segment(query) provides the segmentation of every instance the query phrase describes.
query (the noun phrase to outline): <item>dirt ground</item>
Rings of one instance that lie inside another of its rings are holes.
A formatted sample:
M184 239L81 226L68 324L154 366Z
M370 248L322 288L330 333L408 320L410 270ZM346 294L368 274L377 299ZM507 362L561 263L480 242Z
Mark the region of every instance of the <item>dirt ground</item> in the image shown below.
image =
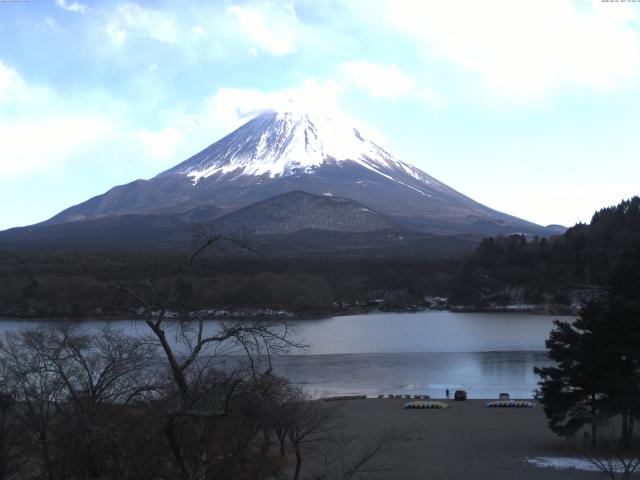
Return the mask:
M553 456L562 457L584 457L581 442L559 438L548 429L544 413L540 405L533 408L487 408L484 400L471 400L463 402L449 402L449 408L441 410L407 410L403 408L405 400L394 399L341 400L343 408L342 430L347 434L358 434L370 438L387 429L401 429L406 431L390 449L377 455L371 465L375 470L361 477L373 480L415 480L419 479L448 480L466 479L525 480L552 479L565 480L606 478L602 473L573 470L560 470L536 467L527 463L526 458Z

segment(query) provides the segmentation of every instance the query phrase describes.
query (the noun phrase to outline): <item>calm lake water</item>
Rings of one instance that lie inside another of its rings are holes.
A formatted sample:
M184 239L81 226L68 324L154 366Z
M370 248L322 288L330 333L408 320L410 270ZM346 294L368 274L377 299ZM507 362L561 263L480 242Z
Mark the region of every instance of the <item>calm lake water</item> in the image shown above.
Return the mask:
M544 343L555 319L570 320L574 317L545 316L522 313L458 313L443 311L424 311L415 313L381 313L296 321L296 338L309 346L303 352L295 351L274 360L274 371L303 386L308 392L319 395L350 394L428 394L434 397L442 397L446 388L467 390L470 398L493 398L503 391L520 398L530 397L537 381L532 367L549 364L544 352ZM140 321L113 321L112 325L131 334L147 334L146 326ZM11 331L36 326L39 322L1 320L0 331ZM84 330L97 333L104 325L103 321L88 320L83 323ZM217 322L212 321L207 324L211 330L216 329Z

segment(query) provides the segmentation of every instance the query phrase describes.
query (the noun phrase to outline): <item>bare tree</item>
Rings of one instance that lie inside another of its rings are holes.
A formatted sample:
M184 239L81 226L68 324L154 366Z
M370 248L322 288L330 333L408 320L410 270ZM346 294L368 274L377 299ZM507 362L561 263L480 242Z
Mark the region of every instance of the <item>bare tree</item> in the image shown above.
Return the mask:
M277 388L278 393L273 399L269 409L268 421L279 442L279 457L286 457L288 440L295 456L295 463L292 474L294 480L302 478L302 467L308 463L306 477L315 480L348 480L363 472L381 472L381 468L371 469L371 461L394 442L407 433L403 431L389 430L366 438L360 435L346 435L342 433L344 426L341 422L343 404L334 402L329 403L311 398L300 389L287 383L283 383Z
M122 416L131 402L140 402L157 394L160 388L153 357L155 347L144 338L130 337L107 325L96 335L83 334L78 324L64 322L53 324L37 330L25 332L24 336L30 347L43 355L48 365L50 375L60 379L64 386L64 403L59 406L59 429L63 437L69 438L69 448L75 452L67 456L71 463L70 468L77 472L84 472L93 477L98 476L108 469L108 465L114 461L114 454L117 450L116 440L120 435L121 424L114 422L115 418Z
M226 251L225 246L229 245L246 250L251 250L250 246L245 240L219 234L211 234L201 229L197 237L200 241L199 245L184 264L164 296L158 291L151 280L147 279L137 286L120 283L119 290L134 299L143 313L145 322L159 343L168 364L183 406L189 404L193 395L191 379L197 378L200 372L205 369L200 361L202 356L214 356L222 350L227 352L241 349L252 364L254 357L264 355L268 358L291 347L299 348L303 346L291 340L290 326L285 322L249 321L244 320L221 322L214 332L206 332L204 318L181 318L179 322L171 322L167 315L179 310L180 297L179 292L181 283L189 270L193 268L198 258L211 249ZM176 345L171 343L168 337L172 333L178 341ZM177 346L183 347L178 351Z
M0 374L5 384L6 391L16 402L13 412L16 421L30 438L33 446L32 470L43 472L43 476L49 480L61 478L65 470L64 458L56 447L56 430L58 426L56 420L59 404L64 398L64 385L61 379L51 374L49 365L43 353L32 348L28 341L28 337L23 332L6 334L0 349Z
M291 405L296 405L300 400L300 390L287 385L283 388L281 393L275 400L270 407L268 412L269 424L273 430L279 442L279 453L280 457L285 457L286 453L286 442L290 431L294 426L296 419L296 415L291 415L296 411L291 409Z
M209 330L203 318L189 318L188 311L181 303L180 286L187 272L193 267L198 258L210 250L224 251L228 245L246 250L251 249L244 241L218 234L210 234L201 229L197 247L179 271L167 292L161 293L149 279L137 285L119 284L119 290L136 301L144 316L144 321L154 336L167 363L175 390L175 407L168 412L164 429L172 452L178 464L182 477L190 479L206 478L208 470L220 456L220 452L211 450L211 425L216 418L220 419L232 415L228 404L232 395L228 389L224 404L218 401L220 395L212 395L219 390L219 383L212 381L216 375L220 380L221 374L212 374L219 359L230 353L242 353L246 359L251 380L258 386L260 376L271 371L271 356L300 345L291 339L291 327L285 322L275 322L244 320L219 322ZM255 359L263 357L267 359L266 371L259 371L260 364ZM245 381L235 374L237 382L229 379L234 390ZM183 317L177 320L170 318L178 311L185 312ZM248 430L247 435L252 438L254 431ZM246 429L250 423L240 422Z
M39 352L47 363L49 371L63 382L66 396L79 411L103 404L124 405L157 391L159 387L156 380L153 357L155 346L145 337L131 337L107 325L96 335L82 334L79 323L57 322L35 330L29 330L22 333L22 341L28 347Z
M312 476L312 480L350 480L363 473L378 473L389 470L387 468L371 466L372 461L380 454L386 451L398 440L405 436L409 432L394 430L388 430L367 438L359 435L331 437L320 449L318 463L320 467L318 472Z
M589 460L596 468L605 474L612 480L620 479L627 480L633 477L640 468L640 438L636 437L625 438L624 442L611 428L601 430L598 440L597 447L591 449L591 453Z
M324 402L311 400L303 397L285 404L289 415L289 420L287 428L287 434L294 451L296 460L295 470L293 476L293 480L299 480L302 466L304 447L310 444L320 442L327 439L330 432L334 431L335 427L334 423L337 418L338 412L336 405L329 405Z
M14 411L16 403L12 396L4 392L0 392L0 480L7 480L14 477L21 469L24 462L21 453L22 441L24 437L22 430L15 420L15 415Z
M153 366L152 347L143 339L129 337L107 326L96 336L83 335L78 325L67 323L53 323L48 326L6 335L0 351L0 367L5 389L15 401L11 412L12 420L26 432L38 448L31 451L40 459L39 466L31 469L37 479L38 471L46 472L47 478L72 478L76 475L100 476L114 460L115 443L123 424L116 420L133 401L141 401L157 390Z

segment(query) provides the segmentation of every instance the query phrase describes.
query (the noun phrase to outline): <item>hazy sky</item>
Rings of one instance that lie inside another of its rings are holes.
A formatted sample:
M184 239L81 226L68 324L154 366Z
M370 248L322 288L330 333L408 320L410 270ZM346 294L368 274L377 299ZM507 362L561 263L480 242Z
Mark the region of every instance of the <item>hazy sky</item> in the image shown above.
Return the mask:
M319 0L258 2L33 0L26 2L0 2L0 229L37 222L118 184L152 176L206 147L259 111L290 100L309 108L344 112L365 122L382 137L384 148L487 206L542 224L587 222L594 211L640 192L640 4L559 0L389 0Z

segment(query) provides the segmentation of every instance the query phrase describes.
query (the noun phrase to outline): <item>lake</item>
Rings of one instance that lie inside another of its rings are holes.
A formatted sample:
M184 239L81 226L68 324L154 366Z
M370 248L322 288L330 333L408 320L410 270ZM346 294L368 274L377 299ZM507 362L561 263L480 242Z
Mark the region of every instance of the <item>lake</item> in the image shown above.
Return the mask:
M310 393L320 395L353 394L428 394L435 398L443 396L445 388L467 390L470 398L494 398L501 392L509 392L513 397L528 398L536 387L537 378L533 373L533 366L549 365L544 344L555 319L570 320L574 317L536 315L524 313L465 313L427 310L414 313L377 313L298 321L294 322L298 340L308 345L304 352L291 352L274 360L274 371L301 385ZM113 321L112 325L131 334L147 334L146 326L141 321ZM10 320L1 320L0 331L11 331L37 325L41 322ZM82 327L90 332L97 332L104 325L104 321L86 320ZM218 322L210 321L207 325L213 330Z
M538 380L533 371L533 366L549 365L544 344L555 319L572 321L573 317L535 315L524 313L465 313L427 310L415 313L381 313L329 318L298 323L302 337L310 346L306 355L281 357L274 360L275 368L294 382L302 384L309 392L321 395L354 394L428 394L435 398L444 396L445 388L467 390L470 398L494 398L501 392L509 392L513 397L530 398Z

